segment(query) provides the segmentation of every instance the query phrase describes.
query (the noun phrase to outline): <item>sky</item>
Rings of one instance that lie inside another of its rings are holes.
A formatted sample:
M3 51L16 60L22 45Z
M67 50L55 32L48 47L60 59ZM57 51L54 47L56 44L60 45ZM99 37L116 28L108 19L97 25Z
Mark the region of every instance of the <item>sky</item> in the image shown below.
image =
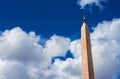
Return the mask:
M87 23L89 27L91 38L92 50L94 67L95 75L95 79L120 79L120 12L119 8L120 0L5 0L0 2L0 79L81 79L81 41L81 28L82 24L83 12L84 12L87 19Z
M5 0L0 2L0 27L2 31L6 30L7 29L11 29L17 26L21 27L24 30L28 32L30 31L34 31L38 34L40 34L44 37L49 37L54 34L70 37L74 36L74 34L78 34L82 23L81 21L82 19L82 10L80 10L80 6L78 5L77 4L77 0L39 0L9 0ZM120 14L120 11L116 9L120 6L119 4L119 0L108 0L104 5L104 9L100 11L98 7L94 7L92 8L92 12L86 11L86 16L88 21L89 27L95 26L100 22L104 20L111 20L114 18L118 18L120 17L119 12Z

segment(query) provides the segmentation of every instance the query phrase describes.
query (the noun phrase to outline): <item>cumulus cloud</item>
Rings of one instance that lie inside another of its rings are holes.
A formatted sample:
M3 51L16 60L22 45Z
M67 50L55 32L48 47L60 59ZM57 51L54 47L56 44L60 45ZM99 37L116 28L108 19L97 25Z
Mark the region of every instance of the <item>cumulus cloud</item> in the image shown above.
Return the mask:
M24 31L19 27L16 27L10 30L7 30L2 33L0 37L0 77L4 79L46 79L46 71L51 63L51 59L56 56L60 56L65 55L69 48L70 42L70 40L71 39L60 36L55 35L51 36L49 40L45 42L45 47L39 44L40 40L41 40L39 35L38 37L35 33L36 32L31 32L27 33ZM12 72L14 73L11 73Z
M27 74L27 70L24 64L21 63L16 61L0 60L0 79L2 78L3 79L16 79L14 78L19 79L29 79L29 75Z
M107 0L78 0L78 5L80 5L83 10L86 6L93 6L94 5L100 7L102 10L103 7L102 2L105 2L106 4Z
M91 34L92 40L93 49L94 59L95 66L96 78L99 79L115 79L113 78L117 75L114 73L120 73L120 69L119 64L120 66L120 60L119 60L115 57L119 57L120 55L120 36L119 34L120 30L119 32L120 26L120 19L113 19L112 21L106 22L108 21L103 21L103 22L98 24L98 26L93 30L95 31ZM108 73L110 74L107 74Z
M24 31L19 27L12 28L14 29L4 31L0 36L0 79L81 79L81 39L79 39L71 41L70 38L65 37L56 35L51 36L47 41L46 41L44 46L39 43L43 40L41 40L41 36L40 35L36 35L35 32L31 32L27 33ZM111 21L104 21L98 24L94 30L91 34L91 38L93 55L94 64L95 76L96 79L119 79L120 69L120 40L120 30L119 32L120 26L120 19L114 19ZM55 59L54 63L50 63L52 62L52 58L58 56L63 56L63 58L69 49L72 54L73 54L74 58L68 58L64 61L60 59Z

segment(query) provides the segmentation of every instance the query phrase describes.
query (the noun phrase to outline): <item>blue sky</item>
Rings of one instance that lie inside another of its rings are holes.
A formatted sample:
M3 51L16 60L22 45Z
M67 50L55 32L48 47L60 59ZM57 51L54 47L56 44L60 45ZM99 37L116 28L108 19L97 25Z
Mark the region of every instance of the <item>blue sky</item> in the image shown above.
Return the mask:
M0 39L0 79L81 79L81 41L80 32L82 24L83 12L83 8L86 13L87 23L89 27L91 34L91 39L93 59L94 64L95 78L98 79L120 79L120 9L119 11L120 4L120 0L5 0L0 2L0 34L1 32Z
M82 22L81 23L82 17L82 10L80 10L80 8L77 4L77 0L39 0L15 0L7 1L9 0L5 0L0 2L0 26L1 30L10 29L14 27L19 26L24 30L28 32L32 30L36 32L38 34L40 34L45 37L49 37L54 34L65 36L69 36L70 37L77 33L78 35ZM120 17L120 12L118 9L120 1L118 0L108 0L108 2L104 4L104 9L100 11L98 7L94 7L92 8L92 12L86 11L86 16L88 21L89 27L96 26L97 23L102 21L105 20L112 20L112 18L116 18Z

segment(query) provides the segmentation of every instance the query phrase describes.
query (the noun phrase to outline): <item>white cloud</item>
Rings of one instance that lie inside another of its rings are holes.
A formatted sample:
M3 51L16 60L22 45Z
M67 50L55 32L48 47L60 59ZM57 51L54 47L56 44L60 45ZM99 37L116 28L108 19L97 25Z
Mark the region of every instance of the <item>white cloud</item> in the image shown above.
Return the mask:
M106 2L108 0L78 0L78 4L80 5L82 9L86 7L87 5L91 6L94 5L100 7L102 10L103 6L101 3L102 2Z
M120 26L120 19L113 19L112 21L106 22L108 21L103 21L103 22L98 24L98 25L94 30L94 31L91 35L92 39L93 51L95 66L96 78L98 79L102 79L100 78L105 79L105 78L108 79L113 79L113 78L116 74L114 73L120 73L119 70L120 72L120 66L119 68L120 62L120 60L117 60L116 57L120 56L120 34L119 36L120 30L119 32ZM110 74L107 74L108 73Z
M49 66L50 64L51 66L51 59L56 56L61 56L65 55L69 48L70 42L70 40L71 39L60 36L55 35L51 36L51 38L47 41L46 42L45 47L44 47L38 43L41 41L40 36L35 35L35 34L36 33L32 32L27 33L20 28L18 27L12 29L10 30L6 30L5 33L4 31L0 37L0 71L0 78L11 79L46 79L46 71ZM50 74L49 72L48 74Z
M17 27L10 30L5 30L0 37L0 79L81 79L81 39L70 41L70 38L54 35L49 38L46 42L44 46L40 45L39 43L41 40L40 36L38 36L33 32L26 33L26 32L21 29L22 28ZM104 22L98 24L97 26L91 34L92 46L94 65L95 71L95 75L96 79L117 79L117 72L119 75L120 71L120 40L120 30L119 32L120 26L120 19L114 19L111 21L102 21ZM64 61L57 59L55 61L52 65L51 63L51 59L56 56L64 56L69 49L73 54L75 58L74 59L70 58L69 58Z
M49 56L52 57L60 56L64 56L68 50L70 45L70 40L71 39L60 36L54 35L47 41L46 42L45 47L43 52L45 52L47 54L49 51Z
M70 46L70 50L73 54L75 58L81 58L80 54L81 50L81 40L76 40L72 41Z
M22 61L22 60L26 61L34 58L36 59L36 58L38 51L41 52L42 46L38 44L40 38L38 37L40 36L36 36L34 32L31 32L28 34L23 31L18 27L16 28L15 28L11 30L7 30L3 33L2 34L0 37L0 58L5 59L17 59Z
M0 79L2 78L3 79L29 79L29 75L27 74L27 70L24 64L21 63L16 61L2 60L0 60Z

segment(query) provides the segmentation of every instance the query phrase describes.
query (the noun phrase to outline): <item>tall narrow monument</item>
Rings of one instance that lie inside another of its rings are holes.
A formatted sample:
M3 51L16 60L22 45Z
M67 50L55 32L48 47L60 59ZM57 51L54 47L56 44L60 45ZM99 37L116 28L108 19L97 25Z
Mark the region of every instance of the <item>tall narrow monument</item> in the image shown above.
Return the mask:
M83 24L81 30L82 45L82 79L94 79L94 70L93 66L92 53L91 46L90 35L88 27L86 22L86 18L84 16L83 20Z

